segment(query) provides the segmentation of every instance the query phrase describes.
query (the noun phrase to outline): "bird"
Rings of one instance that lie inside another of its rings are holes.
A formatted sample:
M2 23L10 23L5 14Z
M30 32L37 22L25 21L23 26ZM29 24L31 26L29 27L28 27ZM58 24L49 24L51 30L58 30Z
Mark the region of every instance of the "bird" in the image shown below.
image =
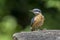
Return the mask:
M40 9L36 8L33 9L29 11L31 12L35 15L31 20L31 31L36 31L40 30L40 28L44 23L45 18L44 17Z

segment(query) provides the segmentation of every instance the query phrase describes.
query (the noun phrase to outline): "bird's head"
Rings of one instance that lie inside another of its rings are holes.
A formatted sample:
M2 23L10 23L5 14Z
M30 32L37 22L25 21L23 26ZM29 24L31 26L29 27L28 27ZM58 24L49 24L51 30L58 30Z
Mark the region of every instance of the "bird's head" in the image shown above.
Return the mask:
M32 12L36 15L41 13L41 10L37 8L33 9L29 11Z

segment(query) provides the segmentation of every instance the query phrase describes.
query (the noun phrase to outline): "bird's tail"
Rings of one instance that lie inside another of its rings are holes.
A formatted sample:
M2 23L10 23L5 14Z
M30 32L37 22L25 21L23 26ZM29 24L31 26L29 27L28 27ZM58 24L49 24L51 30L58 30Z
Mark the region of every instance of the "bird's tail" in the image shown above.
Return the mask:
M30 31L35 31L35 28L31 28L33 27L29 28L32 30Z

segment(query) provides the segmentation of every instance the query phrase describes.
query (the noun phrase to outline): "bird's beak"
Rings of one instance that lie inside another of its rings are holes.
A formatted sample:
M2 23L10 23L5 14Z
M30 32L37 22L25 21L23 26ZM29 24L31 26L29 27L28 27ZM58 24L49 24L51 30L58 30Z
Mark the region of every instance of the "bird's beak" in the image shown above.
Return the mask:
M29 10L29 12L34 12L31 10Z

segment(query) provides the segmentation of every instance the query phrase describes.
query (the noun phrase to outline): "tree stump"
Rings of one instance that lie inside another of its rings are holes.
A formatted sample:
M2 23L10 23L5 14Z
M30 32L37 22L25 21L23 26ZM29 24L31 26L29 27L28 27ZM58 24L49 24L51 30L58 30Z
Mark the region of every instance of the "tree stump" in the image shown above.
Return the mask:
M60 30L48 30L44 31L39 31L27 32L21 32L13 34L13 40L60 40Z

